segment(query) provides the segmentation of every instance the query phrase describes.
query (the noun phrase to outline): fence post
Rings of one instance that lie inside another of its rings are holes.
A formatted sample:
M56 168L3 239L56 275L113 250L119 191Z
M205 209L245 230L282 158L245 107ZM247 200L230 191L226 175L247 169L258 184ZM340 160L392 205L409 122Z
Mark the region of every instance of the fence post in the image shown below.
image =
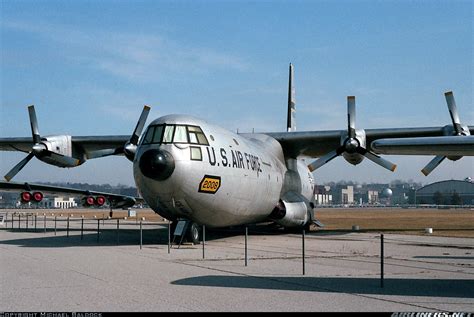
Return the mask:
M248 264L248 250L247 252L248 244L247 246L248 242L248 228L246 225L245 230L245 266L249 265Z
M385 235L381 234L381 256L380 254L381 260L381 288L385 287L384 286L384 236Z
M121 219L117 219L117 235L116 233L117 246L119 243L119 220Z
M305 231L303 228L302 233L302 270L303 268L302 272L304 276L305 274Z
M83 240L83 235L84 221L84 217L82 214L81 219L81 240Z
M171 222L172 221L168 220L168 254L170 254L171 240Z
M97 219L97 242L99 242L100 225L100 219Z
M70 222L68 221L70 221L70 217L68 215L67 220L67 237L69 237L69 226Z
M140 249L142 249L142 218L140 221Z
M204 260L205 258L205 225L203 225L203 235L202 244L203 242L202 249L202 253L203 251L202 256Z

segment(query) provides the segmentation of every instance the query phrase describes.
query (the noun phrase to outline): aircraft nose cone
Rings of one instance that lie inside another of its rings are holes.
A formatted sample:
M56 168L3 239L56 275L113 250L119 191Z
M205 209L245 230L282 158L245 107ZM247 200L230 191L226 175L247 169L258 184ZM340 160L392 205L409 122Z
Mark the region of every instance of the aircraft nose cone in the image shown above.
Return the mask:
M175 168L175 164L173 156L168 152L164 150L153 149L147 151L143 153L139 161L139 167L141 171L146 177L161 181L166 179L170 177L173 172Z

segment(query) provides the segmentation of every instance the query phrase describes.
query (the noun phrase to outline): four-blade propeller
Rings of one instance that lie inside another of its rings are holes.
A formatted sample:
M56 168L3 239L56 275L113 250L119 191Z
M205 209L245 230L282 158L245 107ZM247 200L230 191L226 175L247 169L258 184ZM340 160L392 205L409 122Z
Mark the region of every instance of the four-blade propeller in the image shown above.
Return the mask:
M470 135L469 129L464 129L461 124L456 105L452 91L450 91L445 93L445 96L449 111L452 122L452 131L448 131L445 135L464 136ZM450 159L454 161L459 159L463 156L446 157L448 156L437 155L420 171L426 176L427 176L446 158Z
M355 96L347 96L348 108L347 112L348 120L347 137L343 138L340 146L336 149L324 155L307 166L311 172L317 169L330 161L336 157L342 155L347 155L346 160L353 164L358 164L362 160L362 156L391 171L395 171L396 165L372 152L365 147L366 142L365 137L365 133L363 130L357 131L355 127Z
M29 154L9 171L4 177L9 182L34 156L40 159L43 157L48 157L62 165L67 166L75 166L79 164L79 160L75 158L67 156L62 155L49 150L47 146L42 142L38 127L37 119L35 111L34 104L28 107L30 123L32 134L33 145Z

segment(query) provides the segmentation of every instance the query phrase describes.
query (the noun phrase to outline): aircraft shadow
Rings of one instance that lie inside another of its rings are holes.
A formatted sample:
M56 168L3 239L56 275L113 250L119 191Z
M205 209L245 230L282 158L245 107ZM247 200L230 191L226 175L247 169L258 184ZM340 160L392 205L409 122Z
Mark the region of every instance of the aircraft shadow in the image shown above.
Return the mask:
M384 288L380 287L380 279L374 278L332 277L264 277L242 276L221 276L209 275L205 276L187 278L174 281L170 284L176 285L189 286L205 286L214 287L259 289L295 291L353 293L358 294L408 296L446 297L455 298L474 298L474 280L454 279L440 279L384 278Z
M56 235L50 236L55 231L48 228L46 237L43 234L43 229L39 229L35 231L31 229L29 231L14 229L6 229L17 234L29 234L29 238L22 238L7 240L0 240L0 244L11 245L17 245L22 247L35 248L58 248L67 247L88 246L92 247L96 246L127 245L140 245L140 228L126 229L122 228L117 232L117 230L108 228L106 229L100 228L98 237L97 231L97 227L93 228L84 228L82 238L80 229L69 229L69 238L67 235L67 230L63 228L57 230ZM168 231L166 227L158 228L155 225L152 229L144 226L142 232L142 243L144 246L157 245L168 245ZM36 235L31 237L31 232Z
M64 220L56 231L56 236L50 236L54 230L51 223L47 228L48 236L43 236L44 229L39 226L36 230L31 226L28 230L24 227L17 229L16 227L2 229L17 234L28 234L29 238L23 238L7 240L0 240L0 244L11 245L17 245L23 247L58 248L64 247L87 246L136 245L140 245L140 234L139 225L131 225L125 226L121 225L117 239L117 231L114 223L109 222L104 229L101 220L99 238L97 238L97 226L95 221L84 224L83 236L81 240L81 231L77 226L69 230L70 235L68 238ZM144 246L157 245L168 245L168 229L166 224L159 224L153 223L143 225L142 236L142 243ZM301 230L293 231L287 231L268 223L262 224L254 224L248 226L248 236L279 235L293 233L301 234ZM227 238L245 235L245 226L227 228L211 229L206 228L206 242ZM311 235L328 235L332 232L314 231L306 234ZM175 241L175 245L179 244L180 237L176 237ZM29 236L32 232L36 235L33 237ZM173 240L173 234L170 239Z
M412 258L419 259L445 259L462 260L474 260L474 257L472 256L415 256Z

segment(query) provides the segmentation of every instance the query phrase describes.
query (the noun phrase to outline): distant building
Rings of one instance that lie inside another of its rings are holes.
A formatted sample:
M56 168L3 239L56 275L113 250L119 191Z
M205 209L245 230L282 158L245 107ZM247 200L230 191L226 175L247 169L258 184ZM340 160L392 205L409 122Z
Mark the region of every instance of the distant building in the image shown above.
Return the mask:
M68 209L77 207L77 203L75 201L72 197L67 199L67 200L62 197L55 197L53 201L53 208Z
M342 197L341 203L344 204L353 204L354 202L354 187L352 186L347 186L347 188L341 190L341 199Z
M448 180L433 183L425 186L417 190L415 196L416 204L426 204L449 205L474 205L474 183L467 180Z
M350 185L337 185L333 187L331 187L331 192L333 200L333 204L353 204L354 202L354 186Z
M331 194L330 193L330 186L316 185L314 189L315 204L318 205L329 205L333 203L333 199Z
M30 208L35 206L39 208L58 209L66 209L75 208L78 206L73 197L65 199L64 197L46 197L39 203L31 203L23 204L18 200L16 203L16 207L19 208Z
M359 205L366 204L377 204L379 201L379 192L376 190L369 189L365 188L358 188L354 194L354 200L356 204L361 204Z

